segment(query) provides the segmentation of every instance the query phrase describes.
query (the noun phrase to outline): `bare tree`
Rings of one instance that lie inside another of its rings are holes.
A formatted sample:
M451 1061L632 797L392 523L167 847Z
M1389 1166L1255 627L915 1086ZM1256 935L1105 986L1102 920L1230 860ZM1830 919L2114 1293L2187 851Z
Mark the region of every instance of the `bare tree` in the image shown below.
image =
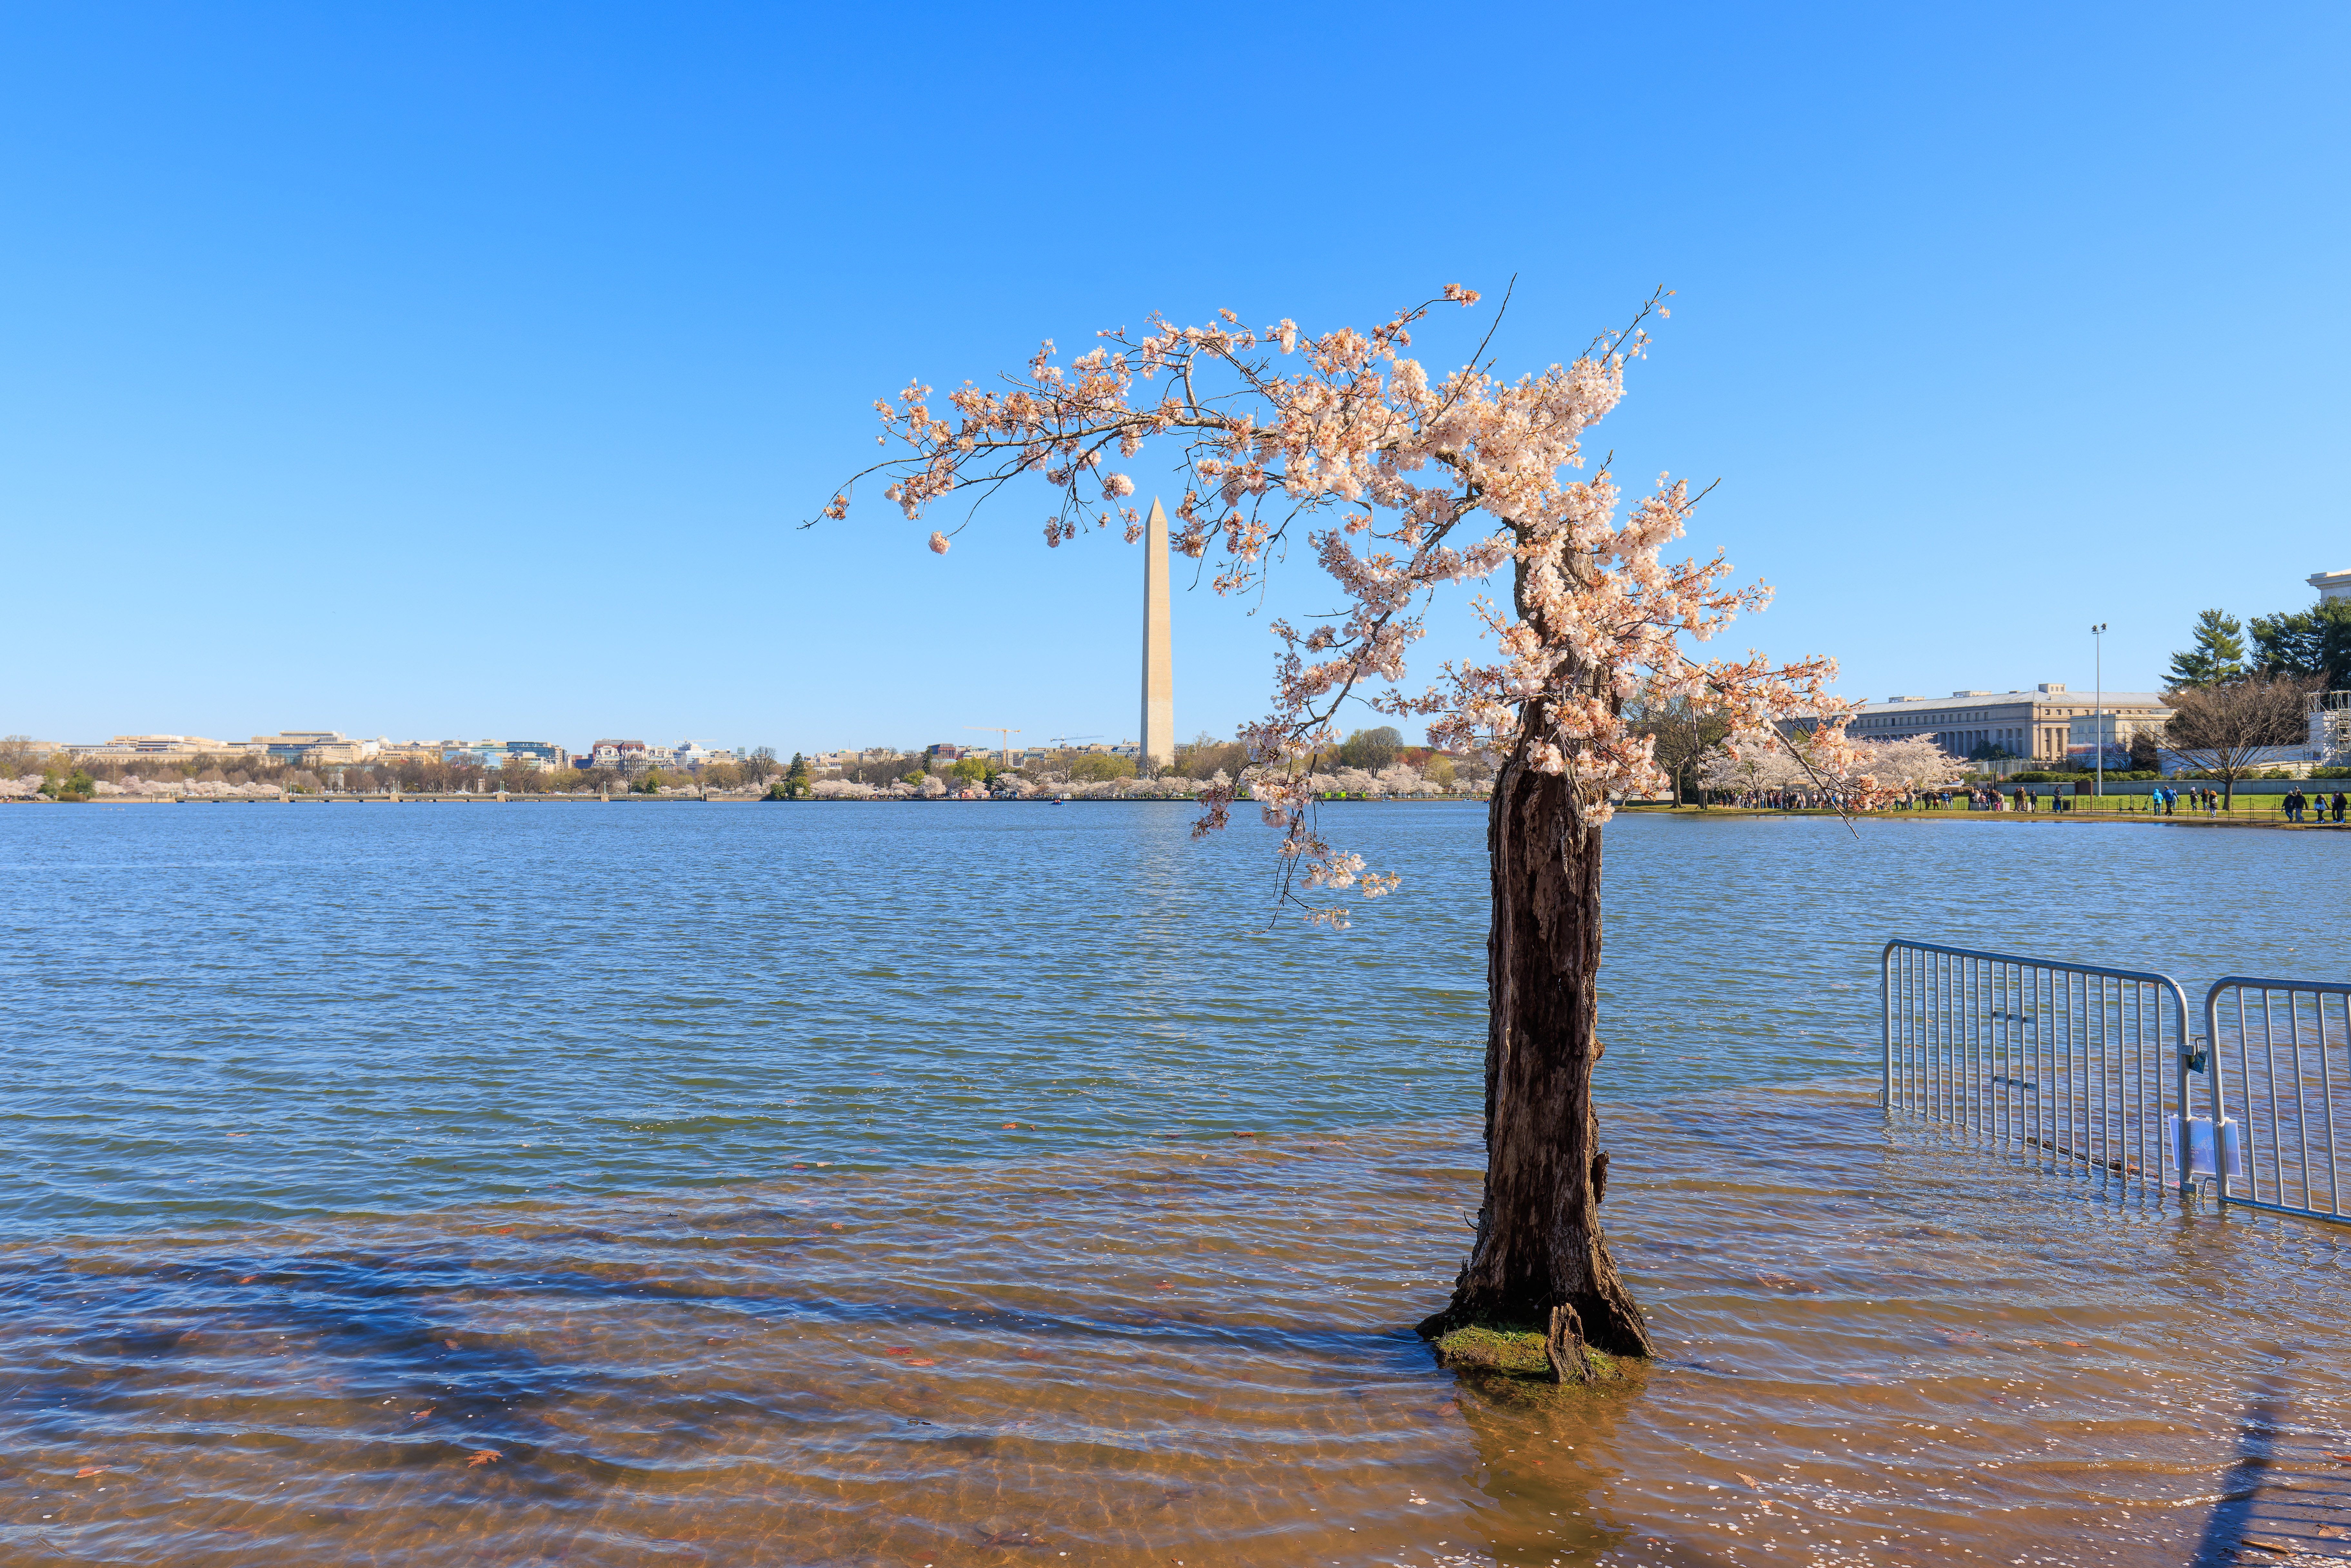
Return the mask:
M2288 677L2252 676L2214 685L2177 686L2165 695L2173 715L2164 728L2160 746L2185 767L2223 782L2224 802L2232 802L2234 782L2252 776L2263 764L2262 753L2273 747L2295 745L2307 736L2306 683Z
M1652 737L1654 763L1673 781L1676 804L1706 803L1706 788L1700 780L1700 760L1729 736L1731 725L1720 705L1685 696L1654 697L1646 693L1625 705L1625 714L1636 732Z

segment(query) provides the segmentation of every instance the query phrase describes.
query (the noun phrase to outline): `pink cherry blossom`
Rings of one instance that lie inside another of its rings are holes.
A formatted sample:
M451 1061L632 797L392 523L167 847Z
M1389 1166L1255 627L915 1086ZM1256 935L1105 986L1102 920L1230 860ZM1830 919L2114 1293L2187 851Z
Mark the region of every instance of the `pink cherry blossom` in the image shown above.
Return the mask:
M1114 328L1064 365L1050 343L993 389L964 383L935 408L931 386L915 381L875 408L901 455L884 461L890 497L911 520L954 490L1038 475L1060 495L1047 542L1070 541L1090 508L1077 484L1091 470L1105 500L1134 494L1129 476L1099 469L1106 452L1132 457L1153 441L1173 447L1179 481L1173 545L1195 559L1218 552L1212 585L1220 594L1252 591L1277 560L1310 556L1340 593L1343 613L1312 628L1271 622L1279 643L1272 711L1240 733L1253 761L1248 778L1207 792L1201 832L1224 825L1235 796L1246 792L1286 835L1285 856L1308 887L1380 894L1395 881L1322 841L1312 825L1308 763L1334 741L1340 706L1353 697L1389 715L1425 718L1432 746L1515 753L1534 769L1570 779L1578 814L1604 821L1615 799L1660 786L1648 739L1623 716L1627 699L1700 701L1724 710L1736 729L1767 748L1790 720L1809 721L1806 762L1859 782L1843 707L1824 696L1834 661L1695 656L1740 612L1766 608L1769 588L1732 585L1725 559L1667 560L1698 497L1670 476L1633 497L1586 449L1587 434L1624 397L1626 369L1645 355L1662 292L1581 356L1510 380L1479 361L1433 371L1413 355L1413 334L1439 302L1476 307L1478 291L1447 284L1439 296L1370 328L1307 331L1287 318L1259 334L1225 310L1210 325L1181 327L1155 313L1140 333ZM1492 643L1491 656L1440 664L1435 680L1409 685L1407 656L1436 592L1462 586ZM843 486L827 516L844 513L851 486Z

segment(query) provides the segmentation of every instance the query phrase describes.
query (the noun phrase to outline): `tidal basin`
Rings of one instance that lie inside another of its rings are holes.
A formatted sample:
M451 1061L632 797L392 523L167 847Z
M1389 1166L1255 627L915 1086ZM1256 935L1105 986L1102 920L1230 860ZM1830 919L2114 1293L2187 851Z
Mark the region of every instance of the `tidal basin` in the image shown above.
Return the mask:
M0 1259L0 1561L164 1563L2223 1563L2264 1531L2348 1525L2346 1230L2278 1217L2143 1211L1885 1116L1876 1103L1877 946L1896 936L2172 971L2193 990L2224 971L2342 977L2341 843L2332 836L1761 818L1620 818L1607 831L1604 1101L1612 1242L1666 1354L1632 1385L1545 1397L1438 1370L1410 1325L1443 1301L1479 1198L1486 892L1482 807L1332 805L1325 827L1406 880L1341 935L1270 921L1270 835L1249 827L1196 844L1185 805L1072 809L828 804L368 812L105 808L0 810L10 890L0 976L9 1193Z

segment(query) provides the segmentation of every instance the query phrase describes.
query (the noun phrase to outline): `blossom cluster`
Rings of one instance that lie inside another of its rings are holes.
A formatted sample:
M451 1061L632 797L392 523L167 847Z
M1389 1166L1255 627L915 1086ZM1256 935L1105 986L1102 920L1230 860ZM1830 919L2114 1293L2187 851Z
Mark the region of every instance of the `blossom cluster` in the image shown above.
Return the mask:
M1624 715L1628 697L1703 700L1754 733L1805 714L1819 717L1823 757L1844 747L1844 714L1823 695L1831 660L1694 659L1685 645L1711 640L1740 612L1763 609L1768 589L1729 586L1724 559L1667 562L1662 551L1684 534L1694 497L1668 476L1629 506L1606 465L1588 465L1585 436L1623 398L1627 363L1646 353L1648 317L1664 314L1662 293L1574 361L1509 381L1478 361L1436 374L1412 356L1413 330L1440 304L1478 305L1477 290L1450 287L1372 329L1308 332L1289 318L1253 330L1228 309L1206 325L1180 326L1155 313L1141 332L1109 329L1091 350L1061 364L1050 340L998 388L965 383L940 399L920 382L875 406L882 420L889 497L913 520L961 490L983 498L1025 474L1038 476L1058 497L1043 528L1049 546L1118 523L1130 543L1142 534L1128 464L1153 440L1176 444L1180 485L1170 542L1195 560L1215 555L1213 586L1223 594L1254 589L1295 534L1340 593L1343 611L1324 624L1272 623L1280 643L1272 711L1240 734L1252 760L1255 801L1306 887L1380 895L1395 883L1323 841L1311 821L1310 758L1331 747L1340 704L1353 696L1385 713L1426 718L1432 746L1486 748L1573 782L1573 810L1597 823L1615 799L1658 785L1650 741ZM1490 657L1445 664L1436 684L1409 691L1406 659L1437 591L1492 579L1509 569L1505 591L1473 601L1495 649ZM1236 790L1209 795L1200 831L1224 825ZM845 517L854 478L824 511Z
M1812 734L1800 730L1787 735L1773 733L1734 735L1710 750L1698 763L1698 783L1712 790L1829 790L1857 809L1872 809L1910 791L1945 787L1961 778L1962 764L1927 737L1881 740L1830 733L1816 741Z

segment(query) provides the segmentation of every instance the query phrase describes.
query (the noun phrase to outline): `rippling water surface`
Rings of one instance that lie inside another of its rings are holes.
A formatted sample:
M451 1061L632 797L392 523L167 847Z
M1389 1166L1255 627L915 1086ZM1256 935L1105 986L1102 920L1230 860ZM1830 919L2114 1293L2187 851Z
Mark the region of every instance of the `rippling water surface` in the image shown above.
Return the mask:
M1444 805L1338 808L1328 824L1407 879L1342 935L1268 923L1267 836L1249 829L1196 845L1183 807L624 805L26 808L0 811L0 1022L9 1192L0 1226L0 1562L772 1563L2223 1562L2266 1529L2324 1551L2346 1500L2345 1233L2289 1220L2142 1211L1884 1121L1874 1102L1876 945L1894 934L2170 968L2189 985L2226 969L2341 976L2341 922L2300 895L2341 873L2332 837L2095 824L1621 819L1608 830L1607 1093L1614 1243L1668 1353L1635 1386L1544 1400L1437 1371L1407 1326L1443 1300L1477 1198L1484 902L1482 813Z

